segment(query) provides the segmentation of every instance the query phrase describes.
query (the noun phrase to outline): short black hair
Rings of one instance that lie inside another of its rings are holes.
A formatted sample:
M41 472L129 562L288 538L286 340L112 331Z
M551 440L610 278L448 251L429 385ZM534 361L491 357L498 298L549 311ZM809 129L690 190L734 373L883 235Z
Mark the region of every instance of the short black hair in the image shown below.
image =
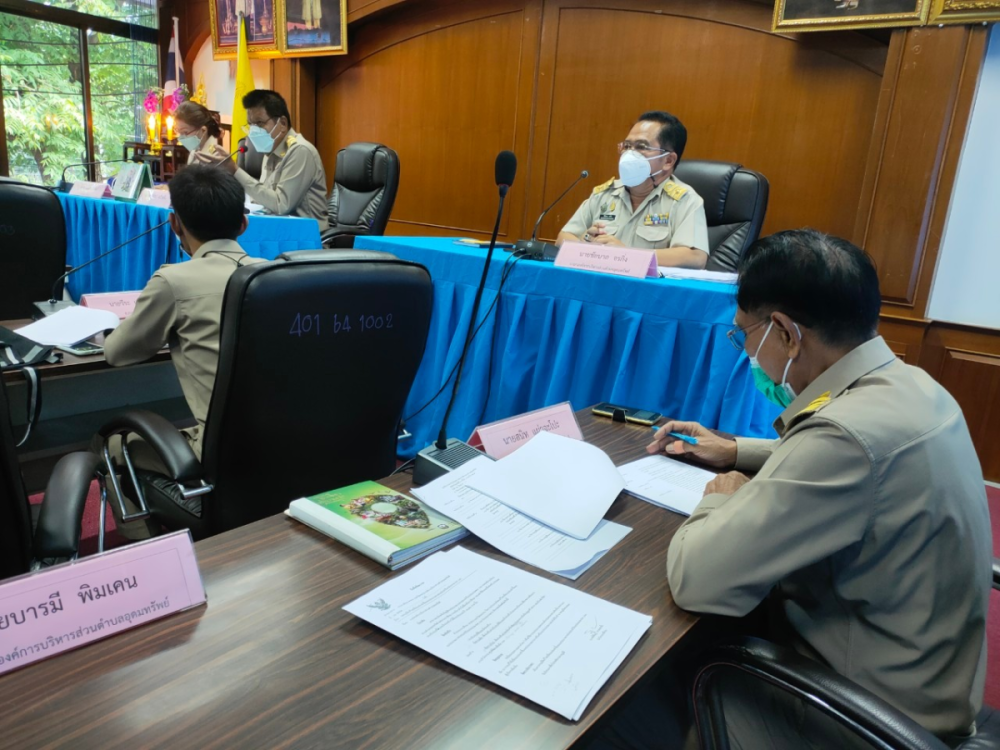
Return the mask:
M263 107L270 118L285 117L289 128L293 127L289 110L286 102L282 96L273 90L261 89L254 89L243 96L242 101L243 107L248 110L259 107Z
M775 311L784 313L800 324L814 330L822 341L832 346L859 345L876 336L881 302L877 270L873 261L865 252L850 242L812 229L799 229L780 232L760 239L749 248L739 263L737 302L742 311L762 319Z
M685 149L687 138L687 130L681 121L675 116L665 111L648 111L639 116L636 122L651 121L659 123L661 127L658 138L661 147L675 153L679 162Z
M235 239L240 235L244 214L245 190L233 175L214 166L190 165L180 170L168 183L172 207L185 228L193 237L202 242L221 239Z

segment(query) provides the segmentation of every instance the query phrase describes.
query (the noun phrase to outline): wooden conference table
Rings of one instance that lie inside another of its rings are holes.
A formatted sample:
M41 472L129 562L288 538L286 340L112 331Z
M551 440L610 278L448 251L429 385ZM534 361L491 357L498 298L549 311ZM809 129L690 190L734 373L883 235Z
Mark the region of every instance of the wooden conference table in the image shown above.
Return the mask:
M345 546L280 515L196 543L196 551L208 595L208 604L0 677L0 734L6 747L139 748L421 748L425 749L568 748L699 621L674 605L665 577L666 547L683 518L623 494L606 517L633 528L630 534L575 583L517 562L472 537L460 545L652 616L652 627L575 723L450 665L344 612L341 606L392 576L387 570ZM583 412L577 413L586 439L604 449L619 464L640 457L651 436L649 428L612 422ZM411 477L403 473L382 482L407 491Z

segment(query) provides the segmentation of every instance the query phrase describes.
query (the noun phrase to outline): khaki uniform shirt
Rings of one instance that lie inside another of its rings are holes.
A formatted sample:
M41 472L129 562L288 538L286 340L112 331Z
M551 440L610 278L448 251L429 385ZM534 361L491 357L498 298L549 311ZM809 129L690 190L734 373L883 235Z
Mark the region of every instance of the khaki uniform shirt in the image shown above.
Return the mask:
M613 179L595 188L591 197L584 201L574 215L562 230L583 239L586 232L597 220L606 222L605 231L619 240L626 246L643 249L659 249L679 246L697 249L709 252L706 218L703 199L689 186L673 176L659 185L643 201L634 213L629 193L621 181Z
M250 199L274 215L288 215L317 219L321 233L328 225L328 213L325 172L322 161L315 147L294 130L289 131L283 142L276 145L273 151L264 157L260 182L240 168L235 174Z
M223 295L230 277L239 265L263 262L263 259L249 257L235 241L217 240L204 243L189 261L161 266L154 274L137 300L134 311L105 340L105 357L111 366L121 366L139 363L149 359L167 344L186 400L198 424L197 430L188 434L196 454L201 457L201 440L211 398L218 363Z
M881 697L939 736L969 734L982 703L986 661L985 626L991 581L992 537L981 469L963 415L956 401L923 370L901 363L880 336L854 349L809 385L775 421L778 441L738 439L737 469L758 474L732 495L708 494L674 536L668 552L667 573L674 599L683 609L734 616L745 615L770 594L776 620L774 635Z
M198 149L189 152L187 165L197 163L197 153L203 153L209 155L213 155L215 146L219 144L217 140L214 136L209 136L203 145Z

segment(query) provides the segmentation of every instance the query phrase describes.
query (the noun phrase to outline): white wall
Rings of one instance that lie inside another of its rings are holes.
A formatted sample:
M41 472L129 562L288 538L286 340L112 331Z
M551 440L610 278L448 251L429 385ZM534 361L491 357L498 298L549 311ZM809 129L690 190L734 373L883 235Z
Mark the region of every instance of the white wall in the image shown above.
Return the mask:
M235 73L235 61L222 60L218 61L213 60L211 39L207 39L200 49L193 63L193 72L188 79L189 88L194 92L203 74L207 98L206 105L209 109L219 111L223 123L231 123L235 81L230 72L230 67ZM250 66L255 83L258 88L271 88L270 65L269 60L250 60Z
M1000 197L1000 33L993 27L971 119L959 166L930 297L927 316L932 319L995 328L1000 328Z

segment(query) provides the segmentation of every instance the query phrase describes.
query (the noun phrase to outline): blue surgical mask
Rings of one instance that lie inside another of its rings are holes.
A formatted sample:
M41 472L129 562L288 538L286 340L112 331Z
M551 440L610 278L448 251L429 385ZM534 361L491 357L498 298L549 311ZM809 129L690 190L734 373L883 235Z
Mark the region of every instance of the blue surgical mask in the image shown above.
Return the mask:
M250 125L248 132L248 137L257 152L264 154L272 153L275 143L273 136L274 130L278 128L281 122L275 124L271 131L267 131L263 128L257 125Z
M757 356L773 326L773 320L769 325L754 355L749 357L755 387L764 394L767 399L776 405L786 408L790 405L797 395L792 387L787 381L787 375L793 360L789 358L783 373L781 385L777 384L763 369L757 360ZM801 332L797 324L793 324L800 340L801 340Z

